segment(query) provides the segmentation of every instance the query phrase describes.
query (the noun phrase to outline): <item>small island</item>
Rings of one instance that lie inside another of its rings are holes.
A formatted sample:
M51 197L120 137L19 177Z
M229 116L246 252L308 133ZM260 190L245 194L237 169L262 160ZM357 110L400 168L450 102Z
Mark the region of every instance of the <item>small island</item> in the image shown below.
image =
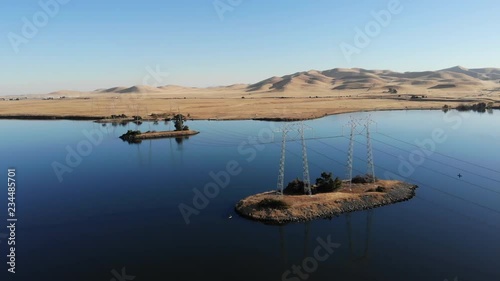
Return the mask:
M348 181L342 181L338 178L334 179L331 173L322 173L321 178L316 179L316 184L311 187L311 195L308 195L303 182L297 179L289 183L282 193L278 191L270 191L250 196L238 202L235 208L236 212L243 217L250 219L272 224L281 224L306 221L323 218L330 218L345 213L370 209L409 200L415 196L416 185L394 180L379 180L369 176L358 176L352 179L352 184Z
M129 130L124 134L120 136L121 139L130 143L140 143L144 140L148 139L167 138L179 138L186 137L198 134L198 131L190 130L189 127L184 125L186 118L181 114L177 114L179 115L174 116L175 128L177 128L173 131L148 131L143 133L139 130Z
M199 132L191 130L175 131L150 131L142 133L141 131L128 130L127 133L123 134L120 138L125 141L136 143L146 139L169 138L176 138L189 136L198 134Z

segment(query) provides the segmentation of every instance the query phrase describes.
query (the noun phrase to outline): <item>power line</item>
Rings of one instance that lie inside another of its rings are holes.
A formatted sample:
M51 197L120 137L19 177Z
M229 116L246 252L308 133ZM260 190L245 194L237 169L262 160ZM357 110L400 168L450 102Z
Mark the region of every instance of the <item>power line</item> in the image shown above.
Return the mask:
M500 229L500 226L494 225L487 222L462 213L449 208L446 208L430 200L424 198L420 195L416 194L414 198L431 203L444 210L446 210L455 214L476 222L480 223L488 227L496 229ZM331 160L342 165L343 163L340 162L332 158L325 155L321 152L318 151L314 149L309 149L312 151L322 156L327 159ZM458 198L472 204L477 205L479 204L476 203L462 198ZM320 168L321 170L324 167L320 167L313 162L311 162L311 164ZM418 183L421 185L429 186L426 184ZM499 213L495 210L488 210L491 211ZM362 172L356 169L354 169L355 171L360 172ZM485 206L479 205L481 208ZM389 171L384 168L381 168L387 171ZM300 156L298 155L294 154L298 157ZM338 150L344 152L344 151L337 149ZM364 159L358 158L362 160ZM411 209L406 209L409 210Z
M460 200L470 203L484 209L500 214L500 211L484 205L468 200L464 198L445 191L439 189L414 179L408 177L407 179L411 180L416 183L423 186L426 186L432 189ZM382 166L381 165L377 165L377 167L389 172L393 172L392 170ZM327 144L320 142L326 145L335 149L343 152L343 151L337 148ZM366 161L359 157L354 157L360 160L364 161ZM390 155L393 156L395 155Z
M461 170L463 170L464 169L447 163L430 158L426 158L426 160L428 160L447 166ZM466 172L473 175L474 175L500 183L500 180L495 179L487 176L481 175L477 173L469 171ZM405 152L411 153L411 152L404 149L388 143L372 138L372 139L376 141Z
M435 153L437 154L451 159L465 163L471 165L485 169L500 174L500 171L495 170L478 164L463 160L459 159L455 157L446 155L442 153L436 152ZM404 141L382 133L377 133L379 134L394 140L410 145L415 147L420 148L420 147L412 143Z
M486 187L473 183L464 180L460 180L460 181L479 188L482 189L495 193L500 194L500 191L496 190ZM453 176L451 176L442 172L440 172L434 169L431 169L427 167L423 166L418 166L424 169L425 169L441 175L445 176L454 180L458 180ZM392 154L382 150L378 149L375 148L375 150L393 157L398 158L398 156ZM317 142L323 143L323 144L333 148L339 150L335 147L320 141ZM359 144L363 144L362 143L358 141L353 141ZM385 142L379 141L379 142L386 144ZM361 159L362 158L356 157L357 159ZM489 178L492 180L497 181L497 180ZM406 151L400 148L398 148L401 150ZM340 151L345 152L341 150L340 150ZM389 171L391 170L386 170Z
M464 180L460 180L460 181L485 190L495 193L500 194L500 191L492 189L473 183ZM429 168L425 166L421 165L419 167L444 176L450 178L454 180L458 180L453 176L451 176L442 172L437 171L439 170ZM392 154L381 150L379 149L374 149L385 154L389 155L393 157L398 158L398 156Z
M494 225L490 224L485 221L481 220L442 206L436 203L424 198L417 194L415 198L432 203L444 210L447 210L456 214L464 217L470 220L474 220L491 228L499 229L499 226ZM500 214L500 212L483 205L446 192L444 192L438 189L410 178L408 179L412 180L422 186L426 186L432 189L446 194L455 198L488 210ZM312 151L327 159L331 160L341 165L345 164L341 162L324 154L324 153L311 148L308 149ZM287 149L287 153L288 153L300 159L301 156ZM345 153L345 151L339 149L326 143L318 141L341 152ZM324 167L319 166L315 162L311 162L310 164L320 169L320 170L324 170ZM388 169L377 164L377 167L390 172L392 171ZM354 157L360 160L365 161L364 159L358 157ZM362 173L360 170L355 169L353 170ZM274 144L278 145L277 143Z

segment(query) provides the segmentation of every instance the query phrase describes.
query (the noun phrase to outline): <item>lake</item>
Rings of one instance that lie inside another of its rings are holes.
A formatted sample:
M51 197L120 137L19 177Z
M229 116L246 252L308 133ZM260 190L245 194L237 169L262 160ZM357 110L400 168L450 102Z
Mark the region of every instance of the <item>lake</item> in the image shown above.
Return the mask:
M424 280L428 281L459 280L500 280L500 242L500 111L483 114L433 111L385 111L331 116L305 122L305 135L311 182L325 170L345 179L350 115L359 118L370 115L374 123L370 125L376 177L402 178L419 186L416 197L408 201L367 211L356 212L331 219L276 226L245 220L234 213L234 204L248 195L276 189L282 136L278 130L284 123L257 121L188 121L189 128L202 132L187 139L146 140L139 144L129 144L117 138L129 129L162 130L174 127L169 123L115 126L83 121L31 121L1 120L0 161L1 181L6 182L8 168L16 168L16 275L7 272L7 184L1 189L0 236L0 280L88 281L93 280L241 280ZM302 178L302 152L299 132L293 130L288 133L286 148L285 184L295 178ZM354 175L365 173L367 168L367 143L361 122L354 140Z

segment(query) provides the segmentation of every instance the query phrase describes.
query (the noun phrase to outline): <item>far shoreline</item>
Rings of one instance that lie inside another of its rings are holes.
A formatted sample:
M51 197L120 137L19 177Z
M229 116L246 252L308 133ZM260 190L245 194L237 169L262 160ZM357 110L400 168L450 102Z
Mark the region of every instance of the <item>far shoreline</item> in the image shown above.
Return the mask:
M389 108L385 109L381 108L374 109L352 110L348 110L330 113L319 116L307 117L265 117L250 118L240 117L232 118L218 117L196 118L189 118L190 121L254 121L277 122L294 122L320 119L324 117L346 114L355 113L377 112L392 111L441 111L444 109L435 107L423 108ZM78 115L4 115L0 115L0 120L16 120L39 121L100 121L99 123L106 124L110 124L114 121L104 121L110 118L106 116ZM164 121L161 119L158 120L144 116L141 122L147 122ZM491 107L492 110L500 110L500 106ZM449 111L456 111L458 110L452 107ZM134 121L126 119L127 124ZM118 123L123 120L115 119Z

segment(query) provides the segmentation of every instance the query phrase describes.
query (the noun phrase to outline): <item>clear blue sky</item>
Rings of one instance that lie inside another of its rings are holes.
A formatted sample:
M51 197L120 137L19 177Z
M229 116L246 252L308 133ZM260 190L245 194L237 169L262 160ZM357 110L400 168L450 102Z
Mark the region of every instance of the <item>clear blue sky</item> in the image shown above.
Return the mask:
M355 27L363 29L373 18L370 12L387 9L388 0L245 0L219 18L212 0L145 0L139 1L119 0L72 0L60 6L57 14L50 16L48 24L39 28L34 37L19 45L17 54L11 44L12 33L22 36L23 16L33 23L33 16L42 10L38 0L0 0L2 5L0 13L0 56L1 74L0 95L11 94L43 93L63 89L83 90L140 84L148 73L146 69L160 67L161 71L170 73L162 84L175 84L189 86L210 86L256 82L265 78L313 69L322 70L340 67L360 67L370 69L389 69L397 71L434 70L460 65L467 67L500 67L500 0L453 1L400 0L404 11L393 15L391 22L372 38L370 43L347 61L339 46L343 42L354 45ZM220 0L222 4L238 0Z

